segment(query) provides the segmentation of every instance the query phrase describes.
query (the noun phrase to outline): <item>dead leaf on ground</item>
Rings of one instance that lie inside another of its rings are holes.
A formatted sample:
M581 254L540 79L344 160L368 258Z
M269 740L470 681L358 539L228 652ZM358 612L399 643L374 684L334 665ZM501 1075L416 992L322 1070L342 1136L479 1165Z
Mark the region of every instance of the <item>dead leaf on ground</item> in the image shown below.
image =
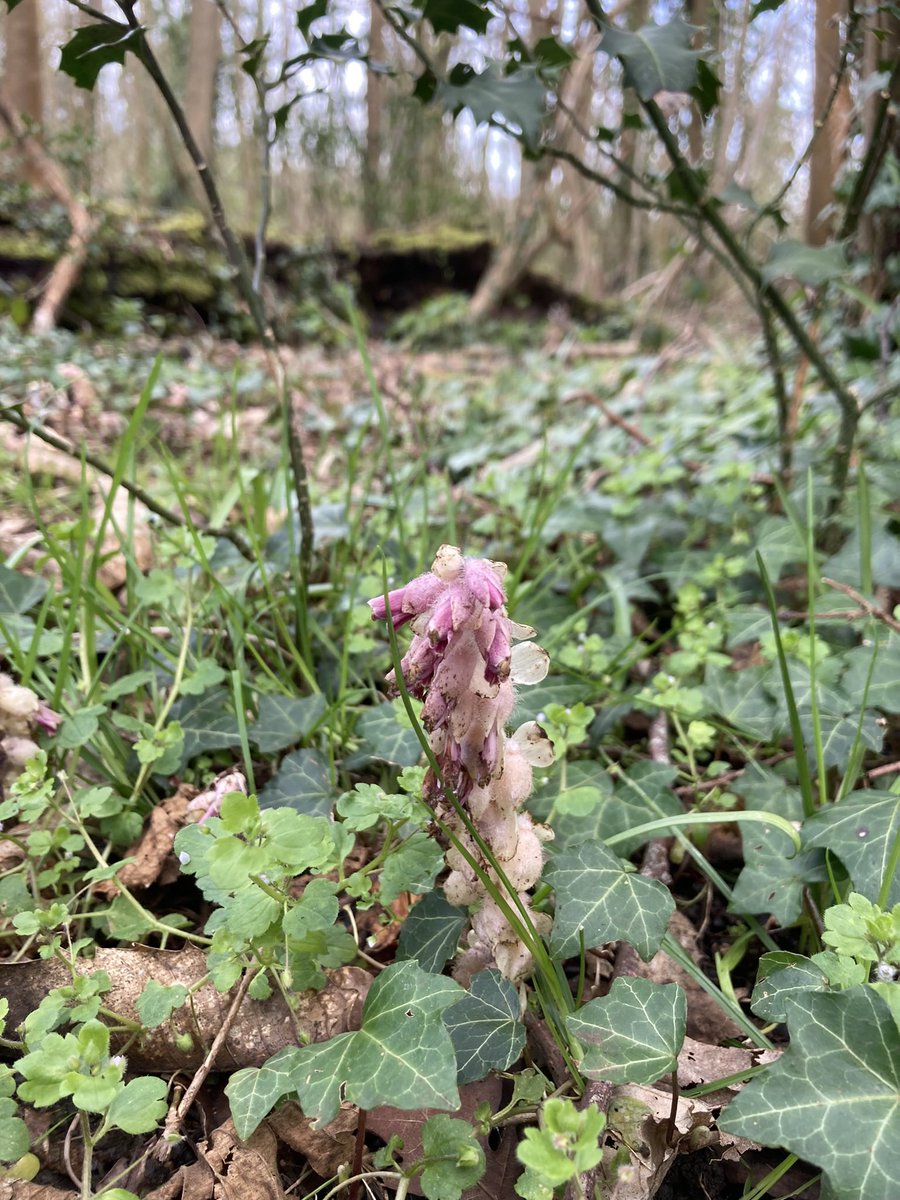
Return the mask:
M6 1179L0 1181L0 1200L79 1200L79 1194L71 1189L63 1189L53 1186L30 1182Z
M757 1065L770 1062L779 1057L780 1052L776 1050L745 1049L738 1047L722 1047L686 1037L678 1058L678 1083L681 1088L691 1088L744 1072ZM738 1083L706 1097L707 1103L716 1105L726 1103L729 1097L738 1091L743 1085Z
M359 1027L363 1002L372 977L358 967L345 967L325 973L329 981L320 992L301 993L292 1014L278 990L265 1000L245 1000L215 1061L216 1070L228 1071L259 1066L276 1051L298 1041L298 1033L313 1043ZM190 1071L201 1064L214 1037L221 1030L234 993L219 993L208 983L193 994L192 1005L177 1009L167 1023L146 1033L141 1041L128 1047L127 1055L130 1069L161 1073L178 1070ZM205 956L193 947L180 950L98 948L93 959L76 961L80 975L105 970L113 985L104 995L104 1005L129 1021L141 1022L135 1004L150 979L166 986L180 983L189 989L207 973ZM37 960L19 963L0 963L0 994L9 997L8 1029L15 1029L51 989L71 983L68 967L58 960ZM189 1033L193 1043L191 1050L180 1050L175 1039Z
M145 889L155 882L163 884L174 882L180 871L172 850L175 834L184 826L190 800L197 794L197 788L187 784L181 784L175 793L152 809L145 829L138 841L127 850L124 857L135 859L120 870L115 878L99 882L94 889L97 894L110 899L119 893L119 882L132 891Z
M359 1116L355 1106L348 1106L341 1109L334 1120L320 1129L313 1128L313 1119L304 1115L299 1105L292 1100L271 1111L265 1122L280 1140L306 1157L311 1168L321 1177L326 1179L336 1174L341 1166L352 1162Z
M421 1137L421 1130L424 1122L441 1110L431 1109L402 1110L390 1106L380 1106L367 1112L367 1131L375 1134L387 1143L393 1135L403 1139L403 1150L397 1157L402 1166L407 1166L422 1158L424 1152ZM485 1079L459 1087L460 1106L452 1116L471 1122L477 1105L485 1101L489 1103L493 1112L501 1106L502 1082L496 1075L490 1075ZM409 1191L417 1195L423 1195L418 1176L412 1181ZM480 1139L486 1154L490 1158L491 1151L485 1139Z

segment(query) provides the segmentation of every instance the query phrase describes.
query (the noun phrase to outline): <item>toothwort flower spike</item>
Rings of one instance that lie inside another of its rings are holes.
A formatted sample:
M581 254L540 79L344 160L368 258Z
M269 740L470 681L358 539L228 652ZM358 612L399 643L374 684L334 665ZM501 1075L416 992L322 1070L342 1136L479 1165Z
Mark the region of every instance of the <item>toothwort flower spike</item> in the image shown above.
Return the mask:
M424 795L472 856L497 883L496 869L483 856L442 791L450 787L469 814L504 875L528 908L527 894L540 877L543 861L542 843L553 835L520 810L532 789L532 765L550 765L551 745L540 727L530 722L509 738L505 729L514 707L514 683L538 683L546 674L550 663L545 651L531 644L512 647L512 640L530 638L534 631L509 620L503 583L506 564L464 557L456 547L441 546L430 571L384 597L369 601L375 619L389 619L396 629L410 622L414 638L400 665L407 691L424 702L422 718L441 776L427 769ZM450 903L475 906L468 949L456 965L455 974L464 981L481 968L495 964L508 978L519 979L531 969L530 955L462 853L451 848L446 855L450 871L444 890ZM538 930L549 922L545 915L531 914Z

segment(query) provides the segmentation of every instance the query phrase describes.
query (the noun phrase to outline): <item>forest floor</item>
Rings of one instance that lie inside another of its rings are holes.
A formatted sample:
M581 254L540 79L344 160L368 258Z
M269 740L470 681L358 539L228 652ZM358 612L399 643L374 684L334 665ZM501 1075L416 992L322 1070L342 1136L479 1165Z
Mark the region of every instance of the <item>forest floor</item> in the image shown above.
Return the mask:
M58 726L4 718L7 738L32 738L46 756L23 771L23 751L4 741L0 899L0 996L9 1001L3 1044L15 1075L0 1076L0 1122L1 1200L332 1197L370 1195L515 1198L518 1141L548 1094L578 1094L538 990L497 981L490 1035L473 1050L452 1020L461 1106L404 1103L408 1047L400 1044L396 1074L370 1060L367 1083L336 1067L341 1111L318 1129L329 1103L279 1081L272 1057L369 1027L379 1014L362 1003L405 963L422 979L448 981L465 919L441 898L444 842L420 807L422 744L401 699L385 700L393 648L364 602L427 570L442 543L505 564L509 615L534 629L551 662L548 676L519 692L514 724L536 720L555 748L555 763L536 768L529 812L554 832L547 855L558 867L609 841L637 870L603 867L666 895L658 938L634 932L634 913L650 926L655 899L604 912L605 936L585 935L557 956L557 978L581 1012L639 980L683 989L682 1037L655 1075L634 1070L634 1057L589 1078L617 1084L599 1103L607 1121L591 1180L609 1200L817 1196L830 1151L810 1135L808 1163L787 1154L797 1140L751 1139L716 1124L751 1076L779 1058L792 1033L784 1013L761 1004L757 977L822 950L823 911L855 890L885 909L900 900L888 866L900 827L896 804L879 835L881 873L828 824L833 801L889 803L900 770L898 420L876 412L864 424L865 477L842 498L838 549L819 549L837 415L811 380L799 397L793 481L781 481L776 408L759 348L696 326L654 351L564 322L499 327L483 342L422 322L401 340L284 352L294 420L302 435L317 530L306 604L299 589L297 505L282 425L262 353L210 338L90 342L63 332L38 342L2 327L3 393L36 431L0 424L0 469L15 480L0 519L0 648L4 669L63 719ZM425 1119L442 1106L473 1125L481 1140L466 1158L459 1130L438 1151ZM562 923L578 898L559 882L537 888L534 906ZM302 867L278 857L272 815L288 811L279 828L307 843ZM202 867L204 828L224 856L260 851L252 866ZM574 892L600 890L601 868L594 864ZM239 531L244 550L208 529ZM149 506L109 477L139 485ZM319 859L307 848L336 829ZM793 858L791 830L810 834ZM757 554L774 586L768 603Z

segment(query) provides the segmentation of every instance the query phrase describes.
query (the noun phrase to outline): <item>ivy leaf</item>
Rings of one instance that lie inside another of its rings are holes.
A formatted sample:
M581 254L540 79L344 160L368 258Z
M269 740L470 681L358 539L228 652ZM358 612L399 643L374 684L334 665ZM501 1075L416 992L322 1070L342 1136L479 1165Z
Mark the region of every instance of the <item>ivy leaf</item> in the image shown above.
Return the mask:
M273 753L295 744L307 736L324 713L326 705L325 697L320 693L307 697L299 698L268 694L261 697L257 719L248 734L262 753Z
M424 0L423 15L430 23L435 33L447 32L456 33L462 25L478 33L484 33L490 20L493 15L486 5L482 6L475 0Z
M459 1107L454 1047L440 1014L463 996L463 989L452 980L423 972L413 961L389 965L375 980L366 999L360 1031L339 1035L325 1042L294 1050L293 1082L305 1113L315 1118L318 1126L333 1120L343 1098L369 1110L385 1103L401 1109L432 1108L455 1110Z
M848 695L861 697L869 680L867 704L889 713L900 713L900 637L892 633L888 641L879 645L876 650L862 646L850 650L845 657L847 665L841 681L842 688ZM878 653L873 667L871 663L873 653Z
M648 960L658 949L675 906L669 891L659 882L625 869L623 863L608 848L598 843L589 843L555 856L544 873L556 892L556 914L551 940L551 951L563 959L579 952L579 933L583 931L585 947L592 947L616 940L626 941L634 947L643 959Z
M720 1128L761 1144L787 1150L824 1169L836 1200L891 1200L895 1197L900 1167L900 1033L884 1000L869 987L861 987L838 993L806 994L786 1001L787 1022L792 1041L788 1049L762 1076L749 1081L719 1120Z
M381 872L379 899L387 906L403 892L422 894L432 890L436 876L444 864L444 852L435 840L418 830L390 853Z
M327 762L318 751L303 749L289 754L283 759L276 775L265 786L259 794L260 809L278 806L288 806L304 814L330 816L336 793L332 786Z
M404 923L400 936L397 955L398 960L415 960L424 972L439 973L447 961L454 953L467 919L463 910L449 904L441 891L435 891L428 894L412 908Z
M697 85L699 52L690 46L695 29L677 16L664 26L653 24L646 25L636 32L630 32L604 25L601 47L606 54L618 57L623 63L625 85L634 88L642 101L649 101L660 91L687 92Z
M283 1097L294 1090L292 1074L297 1047L287 1046L278 1051L259 1068L245 1068L234 1072L224 1090L228 1097L235 1130L240 1138L246 1141L272 1109Z
M761 957L758 974L758 979L751 998L751 1010L765 1021L784 1022L787 1016L787 1002L799 993L829 991L829 981L823 970L810 959L803 956L776 952ZM778 965L782 957L787 957L791 960L783 965Z
M485 1153L477 1140L472 1126L466 1121L451 1117L446 1114L437 1114L426 1121L422 1128L422 1144L424 1156L430 1162L421 1175L421 1188L428 1200L460 1200L463 1191L473 1187L484 1174L486 1165Z
M113 24L91 24L78 29L72 38L62 47L59 68L73 79L76 86L91 91L103 66L113 63L124 64L125 54L129 49L135 52L142 36L142 29L129 27L117 22Z
M804 823L802 834L804 846L811 849L818 847L830 850L840 858L853 881L855 889L873 902L878 902L881 888L896 840L900 835L900 795L867 791L853 791L838 804L820 810ZM900 873L893 871L886 907L900 902Z
M32 608L44 597L48 587L47 582L39 576L27 576L11 569L4 564L0 564L0 613L21 615Z
M172 718L180 724L184 737L182 756L182 766L201 753L213 750L227 749L239 744L240 736L229 690L223 687L217 687L209 690L199 697L187 696L177 702L172 709Z
M151 1132L165 1115L167 1110L166 1096L168 1089L165 1081L154 1076L139 1076L128 1083L114 1098L108 1109L107 1118L111 1124L133 1135Z
M512 132L519 130L527 148L535 149L539 143L542 125L546 112L546 92L534 66L526 65L509 75L504 75L498 64L491 64L480 74L468 64L456 64L451 72L448 80L439 84L437 94L446 109L457 115L463 108L469 108L477 124L488 123L497 118Z
M788 926L797 920L802 910L804 888L808 883L825 881L827 877L824 855L820 850L805 850L795 853L793 843L784 831L765 825L754 825L751 831L746 825L743 836L744 866L737 880L729 910L734 912L756 914L772 914L781 926Z
M605 1080L613 1084L653 1082L674 1069L684 1039L686 1024L686 999L684 991L676 984L657 984L641 978L621 977L614 981L608 995L590 1002L573 1015L566 1017L567 1028L585 1049L579 1064L581 1069L589 1078Z
M479 971L474 977L470 991L444 1015L444 1023L448 1029L456 1052L458 1083L463 1084L482 1079L492 1069L505 1070L518 1058L525 1040L524 1026L519 1018L520 1008L516 987L494 969Z
M752 667L733 672L711 664L707 667L704 690L704 696L711 709L720 715L739 730L744 730L760 740L769 740L784 724L778 714L776 706L765 687L770 671L769 667Z
M386 762L403 767L416 765L421 757L422 749L415 731L408 725L398 720L398 711L392 703L383 703L363 713L356 725L355 733L361 740L360 748L345 760L344 766L352 770L375 761Z

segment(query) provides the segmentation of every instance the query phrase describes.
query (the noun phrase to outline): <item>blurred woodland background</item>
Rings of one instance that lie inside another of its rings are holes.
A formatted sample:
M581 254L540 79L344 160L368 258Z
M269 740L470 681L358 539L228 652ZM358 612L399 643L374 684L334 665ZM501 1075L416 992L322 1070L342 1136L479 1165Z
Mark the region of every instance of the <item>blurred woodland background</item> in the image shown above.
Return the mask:
M340 0L299 10L279 0L144 0L137 14L202 153L212 163L230 220L249 237L259 218L261 175L271 172L270 238L312 250L402 246L396 235L415 233L421 246L451 255L475 319L495 309L534 268L586 301L637 300L674 309L719 295L727 272L667 204L681 199L663 145L623 82L621 63L597 50L597 26L581 3L525 0L470 7L476 19L449 3L445 17L420 22L414 45L394 11L368 0ZM687 94L660 92L657 98L688 161L729 218L744 221L746 243L760 260L783 231L815 247L850 231L840 215L876 140L877 167L859 204L857 241L871 268L858 282L868 294L884 294L898 229L894 203L871 205L875 174L896 200L895 116L879 120L885 88L895 87L899 19L890 5L853 5L840 0L687 0L683 3L632 0L605 7L604 18L623 31L681 18L696 28L692 42L712 65L719 103L705 106ZM101 72L92 91L58 68L60 50L90 18L68 0L16 4L1 20L6 137L0 162L0 261L7 297L33 286L54 253L40 239L54 236L54 216L31 201L48 189L47 165L20 151L24 133L35 134L67 191L87 209L85 228L111 216L119 243L156 213L206 210L195 172L157 87L131 56ZM515 61L522 61L532 56L557 85L539 156L525 157L520 140L497 126L422 100L420 47L443 73L462 58L477 68L496 60ZM116 274L116 293L151 301L162 286L201 302L203 289L191 270L176 272L175 281L141 280L140 262ZM319 29L342 31L331 43L310 54L311 37ZM163 239L194 227L153 217ZM386 303L405 303L378 277ZM119 6L106 2L96 10L121 17ZM311 275L299 272L292 286L306 287ZM69 233L57 213L57 235Z

